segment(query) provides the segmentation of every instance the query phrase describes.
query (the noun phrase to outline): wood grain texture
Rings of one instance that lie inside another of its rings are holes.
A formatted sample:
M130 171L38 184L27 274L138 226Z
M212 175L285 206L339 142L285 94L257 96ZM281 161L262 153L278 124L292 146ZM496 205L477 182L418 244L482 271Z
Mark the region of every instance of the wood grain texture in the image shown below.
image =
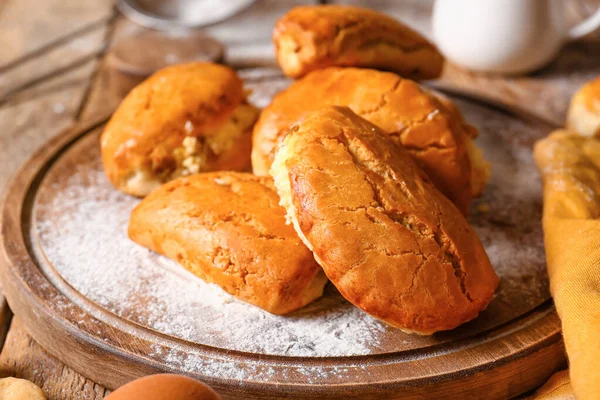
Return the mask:
M6 94L41 75L50 73L40 84L20 92L0 106L0 129L2 133L2 144L0 154L3 170L0 176L0 192L17 167L42 143L71 124L78 110L88 82L94 69L95 60L91 58L67 73L55 76L51 72L90 55L90 48L98 48L103 44L105 27L93 31L65 45L27 61L0 74L0 93ZM4 64L20 57L54 39L79 27L103 17L112 12L112 3L108 1L63 1L53 0L33 5L25 1L9 1L0 17L0 38L7 46L0 46L0 64Z
M0 17L0 33L4 46L0 47L0 65L12 61L46 44L67 33L75 30L93 21L107 17L112 11L112 2L108 1L86 0L49 0L41 2L8 0ZM86 47L84 42L76 42L69 47Z
M31 381L43 389L49 400L73 400L80 399L93 400L102 399L109 391L72 370L44 351L38 343L33 340L25 330L19 318L15 317L11 324L11 328L0 356L0 377L13 376Z
M77 109L85 87L85 83L92 69L91 65L75 74L71 74L69 78L62 77L46 82L39 90L47 90L33 99L20 98L20 101L0 107L0 126L3 146L0 147L0 157L3 167L3 172L0 176L0 190L2 190L7 181L19 165L43 142L69 126ZM40 129L44 127L48 129Z
M113 11L102 2L80 2L72 1L68 2L48 1L33 7L24 2L10 2L5 10L0 27L0 35L7 44L0 49L0 65L10 64L13 68L5 69L0 76L0 98L4 100L20 90L46 78L57 75L57 71L64 73L83 65L92 58L102 40L103 25L99 24L97 28L75 37L60 46L48 49L38 57L30 59L25 58L23 63L12 64L24 56L43 47L47 44L86 25L106 18L105 14ZM61 19L63 23L59 25L48 25L48 14Z
M0 107L0 161L2 168L0 175L0 193L17 167L41 144L71 124L76 114L94 68L95 60L91 59L61 75L51 73L57 68L68 66L102 45L103 33L106 29L102 27L49 52L23 63L23 68L7 70L0 74L0 93L5 93L45 74L47 78L35 85L14 95ZM0 65L5 65L22 57L56 39L100 18L104 18L112 12L112 1L29 1L1 0L0 5ZM9 326L11 327L10 335L0 357L2 376L14 376L26 378L42 385L49 399L103 399L105 392L103 388L72 371L43 351L23 329L17 320L10 324L11 313L3 296L0 296L0 345L5 344L4 339Z

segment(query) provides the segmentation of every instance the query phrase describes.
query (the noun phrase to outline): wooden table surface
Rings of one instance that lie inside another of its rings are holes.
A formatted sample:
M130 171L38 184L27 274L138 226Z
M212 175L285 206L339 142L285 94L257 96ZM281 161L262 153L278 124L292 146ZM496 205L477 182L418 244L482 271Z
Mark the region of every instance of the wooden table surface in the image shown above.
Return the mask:
M0 192L20 164L48 139L74 124L111 112L121 99L111 88L111 80L105 60L106 49L113 43L142 29L118 14L112 0L0 0ZM584 82L600 74L600 35L596 34L581 41L567 45L556 60L551 65L532 75L512 78L475 74L450 65L446 69L441 82L525 108L550 121L562 124L571 94ZM29 379L42 387L50 399L101 399L107 394L107 390L73 371L45 352L24 330L17 317L13 317L3 298L0 294L0 376L15 376ZM226 62L237 67L260 65L273 65L270 30L275 19L293 5L310 1L259 0L253 7L230 20L207 29L209 33L225 42L229 48ZM381 0L371 1L351 0L344 3L366 4L394 15L426 34L430 32L429 19L432 2L419 0ZM569 3L570 16L575 20L588 15L600 5L600 0L577 0Z

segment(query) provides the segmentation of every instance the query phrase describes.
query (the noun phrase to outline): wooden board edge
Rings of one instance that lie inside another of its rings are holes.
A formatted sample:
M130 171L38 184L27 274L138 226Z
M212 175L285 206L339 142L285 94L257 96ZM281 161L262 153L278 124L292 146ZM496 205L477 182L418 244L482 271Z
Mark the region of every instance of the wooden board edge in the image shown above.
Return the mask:
M35 295L24 283L23 279L10 270L10 266L8 253L16 249L11 244L7 245L7 238L16 231L8 232L9 228L17 226L21 219L23 200L39 175L47 165L80 136L102 125L107 118L102 118L91 123L79 125L56 137L34 155L17 174L8 186L0 218L2 225L2 244L0 262L0 271L6 283L7 299L17 314L21 317L28 332L43 346L68 365L73 366L75 370L110 388L114 388L136 377L159 372L178 372L161 367L143 359L135 360L133 355L121 354L118 351L100 343L91 336L77 338L57 322L40 302L32 301ZM544 359L551 358L544 365L553 366L552 372L544 371L538 375L530 372L532 384L527 390L532 389L557 368L564 364L564 351L558 330L548 342L534 349L533 353L543 355ZM442 379L427 388L427 393L439 386L458 384L466 379L472 382L487 371L473 371L451 381ZM260 398L272 398L273 392L282 394L295 389L281 384L265 393L259 386L246 385L244 390L255 389ZM131 374L122 374L118 377L107 371L105 362L116 369L133 370ZM521 367L523 358L505 360L504 366ZM410 392L410 387L393 385L379 390L386 390ZM333 393L337 396L353 392L354 388L348 386ZM319 388L312 388L307 384L302 390L307 394L319 392ZM97 368L88 367L97 363L100 355L104 358L102 365ZM20 258L10 260L25 263L29 262L22 253ZM70 349L69 353L59 350L61 346ZM214 382L218 389L223 383ZM415 393L422 392L422 388L417 388ZM48 332L41 336L40 331ZM136 367L131 369L133 363ZM88 352L91 345L92 351ZM10 208L11 212L5 212Z

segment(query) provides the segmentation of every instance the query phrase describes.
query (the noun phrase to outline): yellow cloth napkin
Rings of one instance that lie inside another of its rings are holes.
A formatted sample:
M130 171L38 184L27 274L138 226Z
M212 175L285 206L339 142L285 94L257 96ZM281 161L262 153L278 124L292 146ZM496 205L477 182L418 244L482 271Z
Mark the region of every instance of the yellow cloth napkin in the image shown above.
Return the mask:
M537 390L533 396L528 398L530 400L575 400L575 396L569 379L568 370L564 370L556 373L548 380L544 386Z
M535 160L542 174L544 186L544 205L543 224L550 288L562 325L562 330L570 366L570 385L566 382L564 374L553 377L533 398L538 399L565 399L566 393L571 386L578 400L600 399L600 141L581 137L566 131L557 131L537 143L534 152Z

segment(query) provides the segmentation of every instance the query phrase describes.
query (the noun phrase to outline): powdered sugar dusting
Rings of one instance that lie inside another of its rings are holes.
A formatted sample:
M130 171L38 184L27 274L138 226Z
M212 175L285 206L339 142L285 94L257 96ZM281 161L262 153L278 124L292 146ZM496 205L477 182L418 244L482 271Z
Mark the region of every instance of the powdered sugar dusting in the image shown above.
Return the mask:
M335 356L368 354L377 342L377 334L387 328L345 302L336 293L288 317L275 316L235 299L214 285L206 283L189 273L175 263L132 242L127 238L126 231L130 213L139 200L120 193L111 187L96 160L94 171L77 171L62 183L54 183L55 187L64 185L48 203L38 202L37 213L39 222L37 229L46 257L58 268L63 278L88 298L121 316L158 331L184 339L218 347L248 352L297 356Z
M122 318L176 338L229 351L295 357L356 356L387 353L422 348L473 335L492 328L527 312L548 298L540 220L541 212L541 189L530 151L532 139L545 133L514 118L468 103L458 102L468 120L481 129L480 145L493 166L492 179L484 195L474 206L485 203L484 212L474 213L470 220L477 231L501 280L496 297L479 318L452 332L426 337L405 334L375 320L349 304L330 285L323 298L288 316L275 316L242 302L223 292L219 287L203 282L175 263L129 241L126 232L130 212L139 200L116 191L104 176L100 162L97 135L90 136L76 143L56 162L39 189L35 204L34 230L45 256L66 282L90 300ZM184 371L211 370L210 362L200 355L176 349L163 355L164 348L157 346L154 350L170 365ZM322 369L306 371L307 379L316 379L323 373L329 378L344 375L344 370ZM228 374L268 374L266 367L257 364L244 370L231 370ZM255 89L254 96L264 96L269 90ZM221 359L219 368L228 369Z
M156 345L152 347L150 356L156 357L162 360L168 365L180 371L190 373L199 371L208 376L222 377L226 371L227 378L240 381L248 379L266 382L273 381L273 377L277 375L280 382L289 382L293 379L304 383L315 384L325 380L331 383L346 383L349 374L359 381L364 381L369 374L367 366L362 361L352 362L345 365L309 365L301 366L295 365L288 368L276 368L272 365L259 361L246 360L242 361L232 360L221 360L217 362L213 359L208 358L203 354L198 354L189 351L185 352L178 349L166 349Z

